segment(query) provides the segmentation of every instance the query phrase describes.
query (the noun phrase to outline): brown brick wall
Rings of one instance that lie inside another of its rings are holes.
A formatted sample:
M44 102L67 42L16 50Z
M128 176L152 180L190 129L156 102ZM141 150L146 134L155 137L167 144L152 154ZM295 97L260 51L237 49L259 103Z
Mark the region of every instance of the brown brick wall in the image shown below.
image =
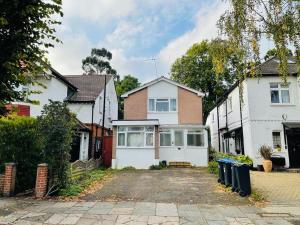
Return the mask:
M16 167L15 163L6 163L5 166L5 174L3 188L3 195L7 197L13 195L15 190L15 186L16 172Z
M194 93L182 88L178 87L178 112L179 124L203 124L202 107L202 97L201 97Z
M148 99L147 88L145 88L128 96L128 97L124 99L124 119L127 120L132 120L147 119L147 103Z
M45 196L47 192L48 173L48 165L45 163L41 164L39 164L37 170L36 183L35 190L35 194L36 198L41 198Z
M159 133L158 126L155 126L155 159L159 159Z

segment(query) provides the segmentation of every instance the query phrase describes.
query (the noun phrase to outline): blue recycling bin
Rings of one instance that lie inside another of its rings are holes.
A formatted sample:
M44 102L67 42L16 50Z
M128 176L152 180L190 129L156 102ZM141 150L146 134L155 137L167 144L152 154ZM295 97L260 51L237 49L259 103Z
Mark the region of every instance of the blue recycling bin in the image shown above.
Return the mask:
M218 161L217 159L218 167L218 173L219 177L218 178L218 182L222 184L225 184L224 175L224 164L223 159L219 159Z
M251 190L250 173L250 169L249 165L242 163L235 163L236 173L237 177L238 189L239 195L243 197L247 196L251 194Z
M231 167L232 182L232 186L231 188L232 192L239 192L238 184L238 180L236 179L238 179L237 172L236 163L233 163Z
M232 159L228 158L224 158L223 161L224 167L223 165L224 171L224 183L226 187L232 186L232 165L236 163L236 161Z

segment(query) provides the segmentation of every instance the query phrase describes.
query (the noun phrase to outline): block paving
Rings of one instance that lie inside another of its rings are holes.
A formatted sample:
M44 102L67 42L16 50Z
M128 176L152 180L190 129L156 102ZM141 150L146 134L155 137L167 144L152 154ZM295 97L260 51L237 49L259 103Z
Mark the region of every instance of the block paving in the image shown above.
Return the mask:
M252 205L233 206L223 205L195 204L154 203L150 202L69 202L37 201L4 199L0 199L0 224L37 225L71 224L86 225L218 225L222 224L227 225L265 225L269 224L282 225L295 225L300 223L300 204L296 206L276 205L269 205L263 208L258 208Z

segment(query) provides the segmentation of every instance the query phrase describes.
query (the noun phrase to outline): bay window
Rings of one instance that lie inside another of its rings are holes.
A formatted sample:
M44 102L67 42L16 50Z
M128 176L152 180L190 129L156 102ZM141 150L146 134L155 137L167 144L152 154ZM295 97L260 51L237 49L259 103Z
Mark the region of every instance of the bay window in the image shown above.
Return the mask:
M271 83L270 83L271 101L271 103L276 104L286 104L290 103L289 85L289 84Z
M177 100L174 98L165 98L157 99L152 98L148 99L148 111L151 112L175 112L177 109Z
M154 127L152 126L145 126L147 127L141 126L119 126L118 129L118 139L117 143L119 147L153 147L154 145Z

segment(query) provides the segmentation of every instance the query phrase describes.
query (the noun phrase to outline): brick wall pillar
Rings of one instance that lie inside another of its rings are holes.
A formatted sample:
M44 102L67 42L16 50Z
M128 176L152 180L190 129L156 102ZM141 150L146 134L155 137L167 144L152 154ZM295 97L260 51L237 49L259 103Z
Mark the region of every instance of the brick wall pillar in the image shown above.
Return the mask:
M15 186L16 172L16 167L15 163L6 163L5 166L5 174L3 188L3 195L7 197L13 195L15 190Z
M159 155L159 130L158 126L155 126L155 159L159 159L160 158Z
M37 170L36 182L35 191L35 197L37 198L41 198L45 196L47 191L48 175L48 165L45 163L41 164L39 164Z

